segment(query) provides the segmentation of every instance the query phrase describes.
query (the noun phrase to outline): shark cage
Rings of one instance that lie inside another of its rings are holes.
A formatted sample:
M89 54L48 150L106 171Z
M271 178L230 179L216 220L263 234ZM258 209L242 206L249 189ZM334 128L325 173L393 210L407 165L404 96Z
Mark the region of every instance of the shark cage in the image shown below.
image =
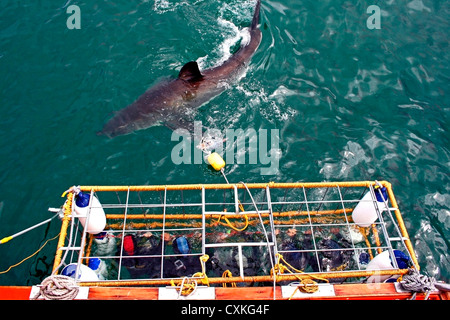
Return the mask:
M179 294L188 294L198 287L233 287L283 286L293 291L312 292L336 283L375 283L391 281L407 273L410 267L419 267L390 183L383 181L363 181L359 182L319 183L257 183L136 186L82 186L69 188L63 210L62 226L54 264L54 272L75 278L79 286L98 287L179 287Z

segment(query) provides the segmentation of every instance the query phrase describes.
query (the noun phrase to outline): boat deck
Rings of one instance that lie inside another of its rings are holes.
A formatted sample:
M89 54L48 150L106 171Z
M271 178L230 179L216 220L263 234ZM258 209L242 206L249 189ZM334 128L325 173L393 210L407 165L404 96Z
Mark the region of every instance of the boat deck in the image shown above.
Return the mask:
M366 284L339 284L333 285L335 295L331 296L303 296L283 297L281 287L277 286L275 292L275 300L314 300L318 299L323 300L400 300L411 299L413 293L407 292L398 292L393 283L383 283L375 290ZM90 287L88 293L88 295L82 299L95 300L160 300L159 288L137 287ZM273 287L267 287L252 287L238 288L240 287L228 288L218 287L214 288L215 294L215 300L274 300L274 292ZM0 288L0 300L29 300L32 288L29 286L5 286ZM450 292L432 292L428 298L430 300L450 300ZM416 300L423 300L425 296L424 292L416 295Z

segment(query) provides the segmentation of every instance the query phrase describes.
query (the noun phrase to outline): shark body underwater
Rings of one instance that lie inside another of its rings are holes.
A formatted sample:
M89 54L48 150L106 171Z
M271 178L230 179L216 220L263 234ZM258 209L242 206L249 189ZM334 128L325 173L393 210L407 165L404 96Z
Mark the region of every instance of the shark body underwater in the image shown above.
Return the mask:
M102 131L97 134L113 137L126 134L161 123L169 126L172 122L172 130L183 121L183 116L187 110L197 108L223 92L227 86L223 84L237 79L245 70L249 64L262 39L262 33L258 27L260 11L260 0L256 4L253 18L249 31L250 40L242 44L238 50L222 64L218 66L200 71L197 62L193 61L186 63L181 69L176 79L163 81L150 88L133 103L117 112L104 126Z

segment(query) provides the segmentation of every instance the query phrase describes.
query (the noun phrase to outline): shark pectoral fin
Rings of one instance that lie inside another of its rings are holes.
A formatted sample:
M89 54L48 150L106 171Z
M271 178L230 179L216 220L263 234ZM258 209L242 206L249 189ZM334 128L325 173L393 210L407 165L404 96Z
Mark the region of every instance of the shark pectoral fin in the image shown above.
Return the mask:
M162 124L173 131L177 130L178 129L182 129L186 130L190 132L193 132L194 128L194 114L179 114L175 115L172 115L165 118L162 122Z
M185 119L171 119L173 120L165 121L164 120L164 125L173 131L175 131L178 129L184 129L190 132L193 132L194 128L194 123L190 121L186 121Z
M193 61L186 63L180 70L178 78L179 78L186 81L197 81L203 78L203 76L200 71L197 62Z

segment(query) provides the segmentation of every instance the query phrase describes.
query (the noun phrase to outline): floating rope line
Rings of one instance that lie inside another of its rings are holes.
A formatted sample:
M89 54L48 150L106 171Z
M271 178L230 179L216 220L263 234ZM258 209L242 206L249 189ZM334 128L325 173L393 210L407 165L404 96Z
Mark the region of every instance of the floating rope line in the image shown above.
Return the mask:
M59 232L55 237L52 238L47 240L37 251L25 258L19 262L15 264L10 266L7 270L3 271L0 272L0 275L9 272L12 268L16 267L21 264L27 260L31 258L40 252L48 243L49 242L56 239L60 234Z

